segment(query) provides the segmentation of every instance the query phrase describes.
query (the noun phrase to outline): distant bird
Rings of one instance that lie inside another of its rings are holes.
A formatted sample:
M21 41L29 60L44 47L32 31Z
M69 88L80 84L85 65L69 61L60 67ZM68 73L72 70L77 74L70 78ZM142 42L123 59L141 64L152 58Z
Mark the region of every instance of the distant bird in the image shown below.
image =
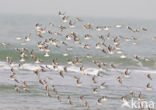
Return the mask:
M22 89L27 92L30 92L29 88L25 87Z
M84 102L84 96L80 96L80 101L83 102Z
M37 64L41 63L41 60L39 58L35 58L35 63Z
M48 52L47 51L44 55L44 57L49 57L50 56Z
M81 84L80 79L78 79L76 80L77 86L81 86L82 82Z
M129 26L127 26L128 29L132 31L134 30Z
M100 87L102 89L106 88L105 83L105 82L101 84Z
M97 83L96 78L95 80L95 76L92 77L92 82L95 83Z
M64 23L68 22L68 16L62 16L62 20Z
M122 79L119 75L117 78L117 79L120 84L122 84Z
M152 40L156 40L156 37L152 37Z
M62 70L59 72L61 77L64 78L63 71Z
M80 68L80 72L84 72L84 66L81 66Z
M140 28L144 31L146 31L148 30L144 27L142 27Z
M109 44L108 49L109 54L113 54L114 52L113 51L113 47L110 45Z
M30 41L30 39L31 33L29 35L25 37L25 41L28 41L26 42Z
M102 27L98 26L96 28L97 31L101 31L102 29Z
M125 77L129 77L130 76L130 72L128 72L128 67L125 71Z
M52 88L53 92L57 93L57 91L54 85L52 85Z
M152 90L152 87L150 83L149 82L146 86L147 90Z
M84 28L88 30L92 30L93 28L91 23L89 23L85 25L84 24Z
M39 79L39 83L43 85L44 85L43 80L41 79Z
M101 100L103 101L107 101L107 97L106 96L102 96Z
M100 43L96 43L96 47L94 48L98 49L102 48L100 47Z
M20 88L16 85L15 84L14 88L16 91L16 92L20 93Z
M51 97L51 95L49 91L47 91L47 96Z
M85 40L89 40L91 37L91 35L87 34L85 34Z
M152 80L152 78L150 74L147 74L147 78L151 80Z
M134 97L135 97L135 94L133 90L131 90L130 93L131 96Z
M138 99L139 101L143 100L142 93L140 92L138 96Z
M114 64L110 64L110 65L112 68L116 68Z
M79 79L80 79L80 78L76 76L72 76L72 78L77 79L75 80Z
M25 80L23 81L24 87L28 87L27 82Z
M70 96L68 96L68 102L71 106L72 104L72 100Z
M40 72L39 69L33 70L33 72L39 77L40 76Z
M86 107L89 108L88 103L89 102L85 100L85 102L84 102Z
M61 96L58 94L56 94L57 98L58 101L61 102Z
M108 26L104 26L103 30L104 29L106 31L107 31L111 28Z
M23 64L19 64L18 67L19 69L23 69L23 67L24 69Z
M71 40L71 36L70 35L66 35L66 39L65 37L66 40Z
M128 102L128 100L126 96L122 96L121 98L121 102Z
M1 43L4 48L8 47L9 45L9 43L3 42Z
M15 68L11 68L11 74L14 75L16 74L15 70L13 69Z
M138 56L134 56L135 59L139 61L140 59L140 57Z
M75 27L75 23L73 23L70 19L69 24L69 25L72 29L73 28Z
M25 62L25 60L22 56L20 59L20 62Z
M77 23L78 22L82 22L84 20L79 19L81 18L76 18Z
M149 58L144 58L144 61L148 62L153 61Z
M97 94L97 88L94 88L93 90L93 94Z
M66 71L67 73L67 66L65 66L63 68L65 73Z
M60 17L62 17L66 14L64 12L63 14L60 10L59 13L58 13Z
M101 105L102 104L101 100L103 99L99 98L97 102L98 105Z
M54 80L50 77L46 77L46 80Z
M88 53L86 57L89 58L93 58L93 56L89 54Z
M10 80L12 80L16 82L16 83L20 83L19 80L18 80L13 76L15 75L11 75L10 78Z

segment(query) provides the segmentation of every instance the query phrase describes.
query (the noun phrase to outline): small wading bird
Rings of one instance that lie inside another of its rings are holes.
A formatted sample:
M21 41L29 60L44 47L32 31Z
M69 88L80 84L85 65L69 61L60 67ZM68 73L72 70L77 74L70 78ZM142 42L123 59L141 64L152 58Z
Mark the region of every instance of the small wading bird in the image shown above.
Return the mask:
M6 63L10 66L8 66L10 74L9 75L9 80L13 83L15 91L19 93L23 92L29 93L31 89L31 83L35 81L28 81L26 75L30 75L29 70L34 74L36 82L42 87L46 95L53 100L53 96L57 98L56 100L62 104L67 100L70 105L76 104L73 109L77 109L77 102L76 98L87 108L95 106L100 105L109 99L113 101L113 95L109 98L110 93L108 92L112 87L116 87L111 92L115 96L121 96L121 102L128 103L129 97L136 98L140 101L144 100L142 93L140 92L137 98L137 90L142 88L136 83L133 90L128 91L129 96L124 96L122 94L124 88L129 88L135 81L138 77L136 73L131 74L132 70L127 68L132 66L127 66L128 62L131 64L131 58L137 62L137 64L142 64L141 70L146 63L152 64L154 61L154 59L147 57L141 57L145 55L136 55L134 50L132 53L128 51L133 49L136 50L138 45L141 47L142 42L140 38L144 39L144 37L139 37L139 34L148 34L149 29L144 27L136 28L130 25L126 26L119 24L110 26L88 22L77 17L66 16L66 13L59 11L58 15L60 22L56 22L52 21L48 23L48 26L44 25L45 24L36 23L35 28L35 34L27 34L24 36L18 35L15 39L16 43L20 45L20 46L14 48L12 52L5 50L13 45L4 41L0 43L1 44L0 48L4 48L0 52L0 57L6 58ZM149 73L144 74L147 81L151 81L144 86L146 90L151 90L155 88L153 84L154 78L154 74ZM151 39L151 45L156 39L154 35ZM3 62L0 62L0 67L7 69L8 68L3 66ZM150 93L144 92L146 97L151 95ZM119 35L125 33L118 33L124 31L127 35ZM118 84L124 86L120 86L115 90ZM28 49L29 45L30 43L32 47ZM121 68L125 70L120 72ZM27 63L31 62L31 66ZM64 100L64 95L66 97ZM144 83L144 80L141 81ZM108 81L107 83L104 81ZM115 83L111 82L115 81ZM4 55L9 54L6 56Z
M71 106L72 104L72 100L70 96L68 96L68 102Z

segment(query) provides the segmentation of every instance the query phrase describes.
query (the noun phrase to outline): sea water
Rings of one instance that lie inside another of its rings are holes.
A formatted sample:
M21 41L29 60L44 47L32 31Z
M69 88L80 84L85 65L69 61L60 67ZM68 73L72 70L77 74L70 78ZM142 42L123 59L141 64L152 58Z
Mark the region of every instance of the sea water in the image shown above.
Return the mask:
M122 102L120 101L122 96L130 97L129 92L134 89L137 97L140 92L142 92L143 98L147 100L156 102L156 41L151 38L156 36L156 22L152 20L119 19L107 18L96 18L82 17L83 21L84 22L76 23L76 27L72 29L68 27L68 23L62 23L60 17L56 16L15 15L14 15L1 15L0 24L0 43L5 42L9 44L7 47L0 46L0 110L67 110L71 109L75 110L90 109L101 110L106 109L111 110L132 109L130 108L121 108ZM61 103L57 99L55 94L50 87L50 92L53 97L47 97L44 86L39 84L37 78L33 72L33 70L38 69L40 65L52 67L51 63L56 57L59 64L59 69L62 69L66 64L68 72L64 73L64 78L60 77L59 73L55 71L51 70L41 73L42 80L47 78L45 77L50 77L53 79L47 82L51 85L55 85L56 88L61 97ZM137 38L137 40L132 40L127 42L121 38L120 42L120 46L122 50L127 57L123 59L119 58L121 54L116 53L112 55L108 54L105 54L99 50L95 49L95 44L101 40L98 37L99 33L105 35L106 45L114 43L106 38L109 31L112 38L114 38L119 35L125 38L130 38L133 36ZM35 54L44 61L40 64L35 64L29 57L24 64L24 69L20 70L18 68L19 59L20 53L16 52L13 48L26 48L30 50L34 50ZM61 48L51 47L50 57L46 58L44 57L44 53L39 51L37 47L37 42L42 41L51 37L57 40L57 42ZM15 64L16 78L21 81L26 80L28 84L30 89L29 93L22 90L22 82L19 84L13 81L9 80L10 72L10 67L5 60L6 57L10 57L17 62ZM51 35L45 34L43 39L36 36L35 25L36 23L40 23L44 27L49 29L53 32L60 32L62 36ZM86 54L91 54L95 60L103 62L109 64L113 63L117 68L109 68L105 70L100 70L97 66L91 63L91 59L86 58ZM78 56L82 60L85 70L83 75L80 71L79 66L75 66L69 65L66 63L70 58L70 60L76 56ZM77 44L77 45L70 41L65 41L65 40L65 36L71 32L76 32L81 40L81 45ZM83 25L88 23L92 23L93 27L100 26L110 26L110 30L107 31L103 30L98 32L94 30L84 30ZM31 33L30 41L24 46L19 44L25 40L16 41L16 37L21 37L23 38L29 34ZM134 33L126 29L128 25L136 29L140 29L140 27L145 27L149 30ZM97 104L97 99L103 96L107 96L108 100L100 105ZM92 77L99 73L104 77L100 78L96 78L97 82L96 84L92 84ZM89 108L85 107L85 105L78 98L83 95L88 102ZM76 86L76 80L71 77L76 76L80 77L82 84L80 87ZM131 73L129 78L124 78L124 72L127 67ZM152 91L146 91L146 85L149 81L152 86ZM74 49L68 52L69 56L63 56L62 54L67 52L66 49L68 47L72 47ZM14 85L18 85L21 89L21 93L17 93L14 89ZM117 78L119 76L123 76L123 84L121 85L118 83ZM84 40L84 34L91 34L92 38L89 40ZM73 104L69 106L67 98L69 95L72 97ZM57 27L61 25L65 26L68 28L61 32ZM91 48L88 50L82 49L82 45L89 44ZM106 82L106 89L100 89L99 85L104 82ZM142 59L140 62L136 61L134 58L136 55L141 57ZM147 74L151 74L153 80L151 82L146 76ZM67 42L68 46L65 46L60 43L61 40ZM97 87L98 94L93 94L92 90ZM143 58L148 58L152 60L148 62L144 61ZM123 26L120 28L116 28L115 25L120 24ZM49 23L55 24L55 27L50 27ZM75 17L71 17L72 20ZM137 45L133 45L134 42Z

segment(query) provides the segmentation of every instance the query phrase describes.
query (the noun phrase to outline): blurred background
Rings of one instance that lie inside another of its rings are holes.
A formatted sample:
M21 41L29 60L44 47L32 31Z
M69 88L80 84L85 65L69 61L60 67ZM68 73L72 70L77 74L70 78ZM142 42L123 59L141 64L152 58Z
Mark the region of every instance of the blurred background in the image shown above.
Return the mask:
M55 15L59 12L57 11L64 11L68 13L68 15L77 16L82 16L98 17L102 17L113 18L111 17L118 18L123 18L142 19L156 19L156 13L155 15L156 7L156 1L154 0L1 0L0 3L0 13L3 14L19 14L48 15Z

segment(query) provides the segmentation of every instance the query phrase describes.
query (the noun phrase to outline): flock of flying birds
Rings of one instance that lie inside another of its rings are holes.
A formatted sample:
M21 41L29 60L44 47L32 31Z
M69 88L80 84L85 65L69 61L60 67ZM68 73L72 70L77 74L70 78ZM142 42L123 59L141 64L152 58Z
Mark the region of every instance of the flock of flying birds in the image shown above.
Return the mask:
M38 23L35 26L36 33L37 33L36 37L43 39L37 43L37 46L40 52L44 52L44 57L49 57L51 49L49 48L52 46L56 48L60 48L59 42L60 43L65 47L66 47L67 52L62 54L65 57L69 55L68 51L72 51L73 47L68 47L68 43L65 41L68 41L72 42L76 45L81 45L82 49L86 50L86 51L90 49L90 45L88 44L84 44L84 46L81 42L82 39L79 38L79 34L75 32L72 32L66 35L61 34L63 31L68 29L69 28L75 28L77 23L83 23L83 20L79 18L70 19L70 17L65 15L65 13L59 12L59 15L62 21L62 25L58 26L54 25L56 24L49 23L49 26L53 27L58 28L59 32L54 32L41 26L43 25ZM64 66L62 70L58 69L59 64L56 59L52 59L52 63L51 66L46 65L42 65L43 60L38 57L35 54L34 50L30 50L26 48L15 48L16 51L20 53L20 58L18 66L19 70L24 68L24 64L26 61L27 57L31 57L31 58L34 63L39 65L38 69L33 70L34 76L35 74L37 78L39 83L40 84L44 87L47 94L47 96L51 97L52 96L50 92L51 88L54 93L55 93L58 100L59 101L61 101L61 97L58 92L55 86L56 85L52 85L48 84L48 80L52 80L52 78L48 77L46 79L42 79L40 76L41 71L42 72L46 72L47 70L51 70L57 72L60 76L60 78L64 78L64 73L68 72L68 67ZM104 53L102 54L121 54L120 58L126 58L126 55L122 54L122 50L120 46L120 40L123 39L126 41L133 40L137 40L137 38L133 36L132 38L126 38L122 36L112 37L110 32L109 31L107 35L103 35L101 34L96 37L102 42L97 42L94 48L100 51ZM6 57L6 61L7 61L11 69L10 72L10 80L14 81L17 83L14 87L17 92L20 93L22 89L27 92L31 91L28 84L26 80L20 81L20 80L16 78L15 62L11 57ZM109 65L109 68L116 68L116 64L108 64L103 62L97 61L93 58L95 57L90 54L85 55L88 59L92 59L92 63L96 65L99 70L106 69ZM108 26L94 26L90 23L86 24L83 24L82 26L84 30L95 31L99 32L104 30L107 31L112 27ZM80 68L80 73L84 74L85 68L81 59L82 58L77 57L73 57L73 59L67 61L67 65L79 66ZM123 82L123 78L128 78L131 74L130 70L126 67L124 74L125 77L120 76L116 77L116 81L121 85L125 82ZM49 34L51 37L52 35L65 37L64 41L59 41L55 39L52 37L44 39L44 35L45 33ZM98 94L98 93L97 89L107 89L106 86L106 82L104 82L99 85L99 88L95 88L91 89L93 94ZM132 27L128 26L127 27L128 30L134 32L149 31L144 27L139 28L141 29L133 29ZM76 85L74 86L83 86L82 81L81 83L81 78L76 75L72 77L76 80ZM142 95L141 91L138 96L135 95L135 91L131 90L129 94L133 97L138 97L138 100L144 100L142 96ZM92 83L95 84L97 83L97 78L99 77L103 77L101 73L96 75L90 75L92 78ZM88 101L87 100L84 95L79 97L79 98L82 103L87 107L89 107ZM31 34L29 34L23 39L26 41L22 42L21 41L21 45L26 45L31 39ZM102 101L107 101L107 96L103 96L97 100L97 104L102 104ZM142 58L138 56L134 56L134 59L139 62L139 61L143 59L145 61L151 61L151 59L147 58ZM82 40L87 40L85 41L91 40L93 36L89 34L85 34L84 39ZM72 105L73 104L71 96L67 96L68 103ZM152 90L152 86L149 82L146 86L147 90ZM124 96L120 99L124 102L129 100ZM113 44L108 44L105 39L109 40L113 40ZM152 76L148 73L146 77L150 80L152 80ZM3 47L7 47L9 44L5 42L2 43ZM23 84L23 88L22 88L18 86L19 82ZM121 25L116 25L115 28L120 28L123 26ZM16 40L20 40L24 38L22 38L20 37L16 37ZM156 40L155 36L154 38L153 36L152 40ZM69 25L67 26L63 26L64 24ZM134 45L137 43L133 43Z

